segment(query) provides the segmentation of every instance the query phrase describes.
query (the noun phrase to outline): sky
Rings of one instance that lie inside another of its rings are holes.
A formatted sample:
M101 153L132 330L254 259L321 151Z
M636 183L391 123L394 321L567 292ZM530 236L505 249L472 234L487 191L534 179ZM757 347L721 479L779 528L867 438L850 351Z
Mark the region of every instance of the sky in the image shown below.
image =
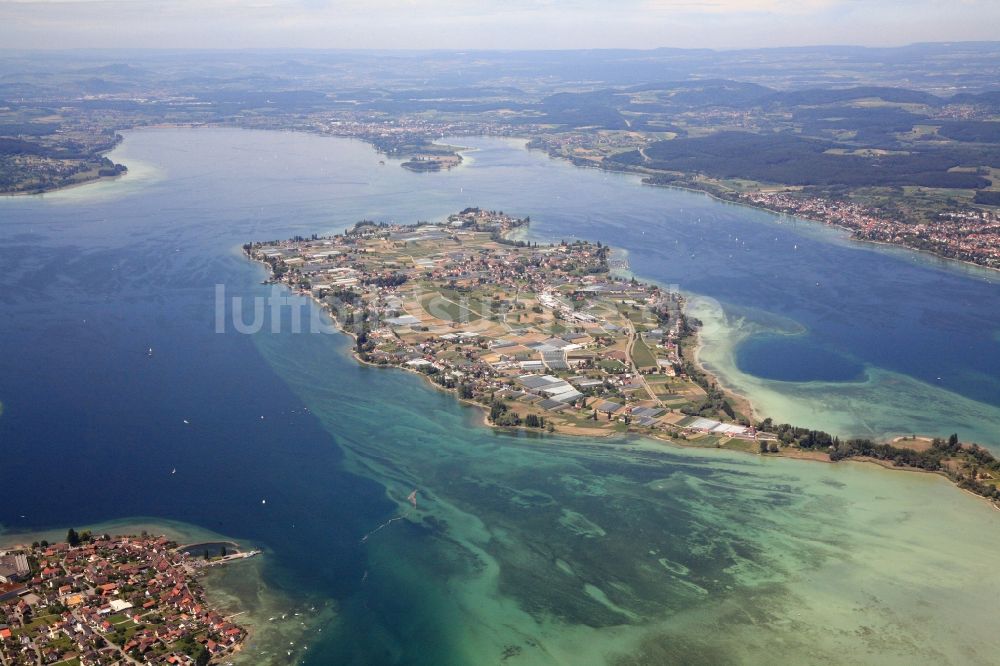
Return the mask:
M0 0L0 48L387 48L530 49L698 47L735 48L844 44L872 46L895 46L918 42L996 40L1000 34L1000 0L672 0Z

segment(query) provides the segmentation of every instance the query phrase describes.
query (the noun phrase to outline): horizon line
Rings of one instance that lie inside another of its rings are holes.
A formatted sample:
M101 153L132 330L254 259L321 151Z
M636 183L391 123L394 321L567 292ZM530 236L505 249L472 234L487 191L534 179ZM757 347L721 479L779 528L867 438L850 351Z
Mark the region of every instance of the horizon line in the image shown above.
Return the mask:
M622 52L649 53L661 51L729 53L748 51L785 51L815 49L842 49L895 50L926 46L945 46L1000 45L1000 40L947 40L943 41L921 41L895 45L878 46L843 43L820 43L804 45L724 47L685 47L663 46L645 48L625 47L534 48L400 48L306 47L299 46L243 47L180 46L176 47L72 47L68 48L52 47L0 47L0 54L15 53L62 53L153 52L228 53L273 52L324 53L337 52L354 53L528 53Z

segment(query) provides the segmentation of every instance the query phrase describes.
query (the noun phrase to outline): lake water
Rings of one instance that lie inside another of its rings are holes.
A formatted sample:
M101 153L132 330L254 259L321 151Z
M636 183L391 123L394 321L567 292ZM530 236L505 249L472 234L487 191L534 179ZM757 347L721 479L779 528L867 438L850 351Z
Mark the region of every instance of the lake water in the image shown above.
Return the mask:
M247 663L835 663L990 663L1000 645L993 611L1000 586L991 563L1000 543L1000 514L936 476L671 448L640 440L579 441L498 434L481 426L481 415L407 374L361 367L350 358L346 338L319 334L214 332L215 285L244 298L267 294L261 268L243 260L240 243L339 230L361 218L404 222L441 217L470 204L530 215L537 238L586 237L627 249L633 273L685 289L706 329L703 357L730 385L748 391L766 414L844 433L952 432L997 446L999 293L993 275L901 252L851 244L838 232L678 191L643 187L632 177L578 169L502 140L477 140L465 166L440 174L412 174L358 142L297 134L227 130L163 130L131 133L113 157L132 168L127 178L38 197L0 200L0 451L0 524L13 531L84 525L132 515L183 521L266 548L261 572L271 589L334 606L334 617L311 629L307 646L253 645ZM404 499L417 488L417 510Z

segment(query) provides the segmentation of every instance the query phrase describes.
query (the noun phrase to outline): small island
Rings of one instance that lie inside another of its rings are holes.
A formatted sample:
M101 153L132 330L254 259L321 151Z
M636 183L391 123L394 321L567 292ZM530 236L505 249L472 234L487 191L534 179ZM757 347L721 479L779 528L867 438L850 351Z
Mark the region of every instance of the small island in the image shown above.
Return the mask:
M433 172L450 169L461 163L461 156L457 154L419 154L411 156L407 161L402 162L401 166L411 171L424 172Z
M466 402L482 407L492 426L593 437L635 433L687 446L728 449L833 462L847 458L943 474L961 487L995 502L1000 498L1000 463L984 447L959 443L958 438L898 438L890 443L858 438L844 440L821 431L755 419L749 401L724 389L697 363L698 321L686 316L682 294L626 276L609 246L580 240L542 245L513 238L531 219L470 207L437 224L395 225L362 221L341 235L248 243L244 253L268 266L269 280L314 298L355 341L355 357L365 364L414 371Z
M181 546L164 536L143 534L127 536L95 535L70 529L64 543L42 541L0 552L0 663L7 665L62 663L86 665L134 663L202 665L224 661L241 649L248 631L220 614L208 604L197 576L204 568L253 557L260 551L241 551L236 544L225 543L210 552L201 544Z

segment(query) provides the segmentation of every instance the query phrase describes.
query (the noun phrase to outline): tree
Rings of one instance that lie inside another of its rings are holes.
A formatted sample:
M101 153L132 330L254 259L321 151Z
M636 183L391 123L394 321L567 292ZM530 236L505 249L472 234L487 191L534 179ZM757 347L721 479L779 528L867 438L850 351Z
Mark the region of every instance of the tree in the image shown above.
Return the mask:
M491 404L490 417L490 421L496 423L499 419L507 410L506 405L499 401L495 401Z
M529 427L538 428L545 428L545 421L544 417L540 417L534 414L529 414L525 417L524 422L525 426Z
M77 532L72 528L70 528L67 533L66 541L71 547L75 547L79 545L81 540Z

